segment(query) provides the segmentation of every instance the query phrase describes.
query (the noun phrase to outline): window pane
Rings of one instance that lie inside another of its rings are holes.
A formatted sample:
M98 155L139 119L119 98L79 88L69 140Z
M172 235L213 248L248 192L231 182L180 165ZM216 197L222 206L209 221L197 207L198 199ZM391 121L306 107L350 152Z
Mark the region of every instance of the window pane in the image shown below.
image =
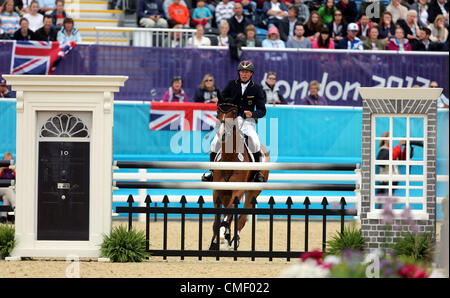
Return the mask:
M376 119L376 137L378 137L378 138L383 136L383 133L387 133L388 135L390 128L390 121L389 123L390 118L388 117L378 117L374 118Z
M424 136L424 119L423 117L419 117L417 118L414 117L410 118L410 137L413 138L423 138Z
M413 175L423 175L423 166L410 166L410 174Z
M410 155L410 160L419 161L423 161L424 159L423 142L421 141L410 141L410 146L409 151L410 149L409 157Z
M401 137L405 138L407 135L406 130L407 118L405 117L393 117L393 137L396 138Z

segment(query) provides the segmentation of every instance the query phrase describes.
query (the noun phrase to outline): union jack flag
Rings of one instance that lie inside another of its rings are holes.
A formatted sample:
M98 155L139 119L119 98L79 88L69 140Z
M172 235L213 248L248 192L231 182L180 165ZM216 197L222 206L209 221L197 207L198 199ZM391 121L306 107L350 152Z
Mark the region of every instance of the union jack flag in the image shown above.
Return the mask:
M77 44L71 41L66 43L37 41L14 41L13 52L11 63L11 74L52 74L60 60L69 53L72 48Z
M188 131L197 130L210 131L214 129L217 119L217 108L216 104L210 103L179 103L171 102L173 103L161 102L152 102L150 109L150 117L149 130L181 130Z

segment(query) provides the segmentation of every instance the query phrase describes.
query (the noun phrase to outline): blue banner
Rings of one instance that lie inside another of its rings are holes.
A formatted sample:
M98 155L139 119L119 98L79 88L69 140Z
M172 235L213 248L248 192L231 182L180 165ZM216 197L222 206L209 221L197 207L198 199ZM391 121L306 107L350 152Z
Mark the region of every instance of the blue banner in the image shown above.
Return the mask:
M268 49L264 51L250 50L244 51L242 59L252 60L257 68L253 79L260 84L269 70L276 72L282 94L289 104L298 104L308 94L308 83L314 79L321 83L320 94L327 98L329 105L354 106L361 106L361 98L357 91L357 87L411 87L415 85L427 87L430 81L437 81L439 85L444 88L444 93L448 98L449 88L448 53L431 54L417 53L402 54L390 51L378 52L367 51L361 52L336 51L330 52L313 50L307 51L276 51ZM223 89L228 81L237 77L237 62L231 58L228 50L220 49L199 49L135 47L96 45L77 45L61 62L54 73L60 75L125 75L130 77L115 99L122 100L147 101L160 101L174 76L181 76L183 80L183 88L191 101L204 75L209 73L214 76L216 87ZM9 73L11 60L12 42L0 42L0 74Z

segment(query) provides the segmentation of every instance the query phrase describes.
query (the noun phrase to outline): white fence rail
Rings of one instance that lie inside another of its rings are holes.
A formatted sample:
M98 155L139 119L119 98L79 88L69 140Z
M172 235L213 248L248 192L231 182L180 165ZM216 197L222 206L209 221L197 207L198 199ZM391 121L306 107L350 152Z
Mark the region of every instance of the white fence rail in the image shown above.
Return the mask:
M173 29L151 28L114 27L95 27L96 35L96 44L115 45L127 45L141 47L173 47L174 43L174 36L179 36L179 43L186 45L189 38L193 37L195 33L196 29Z

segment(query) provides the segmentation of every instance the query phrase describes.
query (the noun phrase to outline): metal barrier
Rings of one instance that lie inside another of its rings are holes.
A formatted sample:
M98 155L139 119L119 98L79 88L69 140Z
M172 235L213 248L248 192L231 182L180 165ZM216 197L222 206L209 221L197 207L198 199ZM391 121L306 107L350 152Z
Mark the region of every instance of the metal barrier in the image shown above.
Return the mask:
M174 47L173 35L179 34L180 36L179 40L181 44L186 45L189 38L193 37L195 33L196 29L173 29L151 28L116 27L95 27L96 35L96 44L111 45L126 45L142 47Z

